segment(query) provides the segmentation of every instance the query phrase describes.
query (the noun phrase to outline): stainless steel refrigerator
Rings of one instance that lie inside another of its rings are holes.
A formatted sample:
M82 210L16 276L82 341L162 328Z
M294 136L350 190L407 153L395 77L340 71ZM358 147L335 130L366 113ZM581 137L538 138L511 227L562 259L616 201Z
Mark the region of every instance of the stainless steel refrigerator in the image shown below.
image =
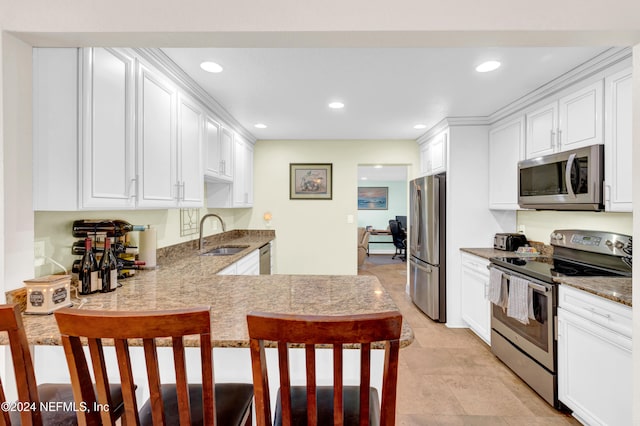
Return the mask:
M446 176L444 173L420 178L410 181L410 215L409 236L410 282L410 295L414 304L433 320L440 322L446 322L446 237L445 229L446 207Z

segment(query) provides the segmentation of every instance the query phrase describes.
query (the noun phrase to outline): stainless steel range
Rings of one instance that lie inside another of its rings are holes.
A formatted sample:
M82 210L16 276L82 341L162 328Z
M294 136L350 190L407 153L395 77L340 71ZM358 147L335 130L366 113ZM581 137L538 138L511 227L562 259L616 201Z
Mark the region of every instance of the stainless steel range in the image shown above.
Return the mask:
M632 254L632 240L630 236L596 231L570 230L556 230L551 235L551 244L554 249L553 256L521 257L499 257L491 258L492 277L501 277L502 292L508 295L512 277L525 279L528 287L527 305L529 318L523 322L508 316L504 307L492 303L491 334L491 351L517 374L544 399L556 408L561 408L557 395L557 279L564 277L607 276L631 276Z

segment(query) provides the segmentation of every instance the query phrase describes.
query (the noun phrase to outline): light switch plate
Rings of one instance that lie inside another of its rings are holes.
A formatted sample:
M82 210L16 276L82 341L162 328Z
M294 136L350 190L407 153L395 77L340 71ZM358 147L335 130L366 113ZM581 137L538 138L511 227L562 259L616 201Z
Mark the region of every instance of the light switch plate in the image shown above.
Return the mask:
M354 223L354 216L352 215L347 215L347 223L350 224Z

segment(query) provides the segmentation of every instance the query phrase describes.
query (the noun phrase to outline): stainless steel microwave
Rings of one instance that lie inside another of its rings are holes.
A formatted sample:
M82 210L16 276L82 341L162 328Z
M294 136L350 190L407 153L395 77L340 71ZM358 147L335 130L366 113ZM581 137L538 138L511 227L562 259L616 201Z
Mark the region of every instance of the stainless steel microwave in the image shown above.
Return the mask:
M521 208L553 210L586 210L597 211L603 209L604 149L603 144L590 146L522 161L518 163L518 202Z

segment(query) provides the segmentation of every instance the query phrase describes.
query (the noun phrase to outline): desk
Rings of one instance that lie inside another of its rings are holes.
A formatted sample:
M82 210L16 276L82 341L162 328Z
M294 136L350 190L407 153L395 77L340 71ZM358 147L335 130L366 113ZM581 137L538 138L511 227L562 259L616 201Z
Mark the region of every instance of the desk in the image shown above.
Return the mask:
M367 250L367 256L369 256L370 249L370 245L373 244L393 244L393 237L390 230L374 230L376 229L369 231L370 232L370 236L382 236L389 237L388 239L373 241L369 240Z

